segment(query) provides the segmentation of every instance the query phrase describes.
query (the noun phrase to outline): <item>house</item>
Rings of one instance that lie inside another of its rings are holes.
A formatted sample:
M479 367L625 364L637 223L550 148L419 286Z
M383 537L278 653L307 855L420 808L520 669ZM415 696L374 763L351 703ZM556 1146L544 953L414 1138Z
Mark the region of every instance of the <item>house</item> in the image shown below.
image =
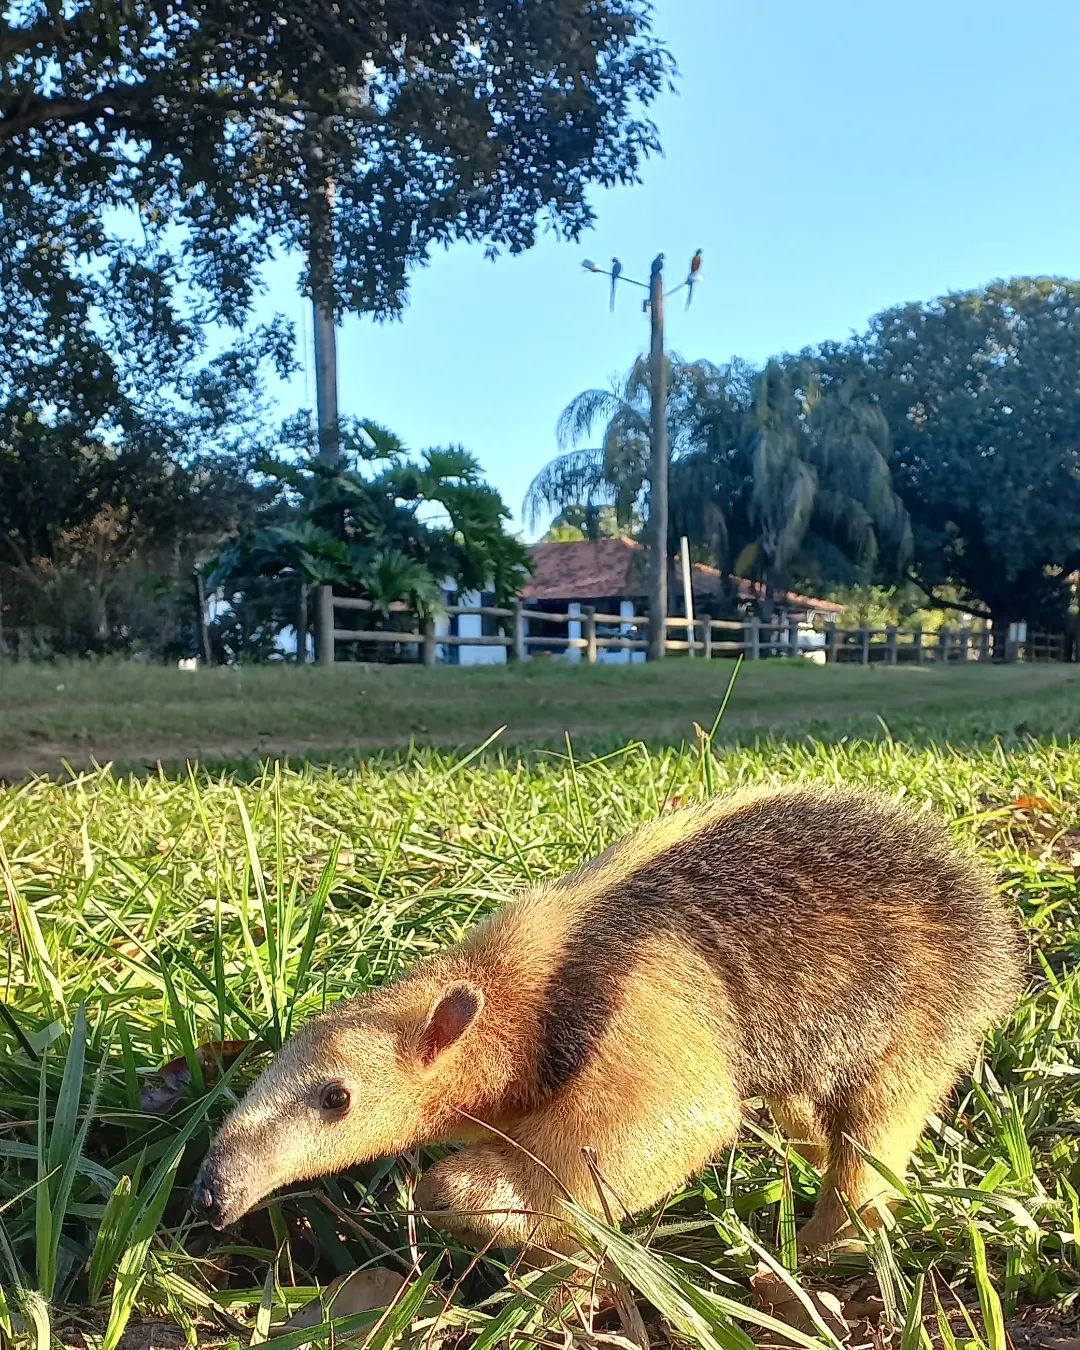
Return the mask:
M586 604L599 612L627 616L647 614L647 550L634 539L619 537L590 541L540 543L533 548L534 570L522 593L527 610L564 614L579 613ZM739 607L751 610L763 598L764 588L760 583L725 574L705 564L691 565L694 612L699 617L735 600ZM830 601L784 590L773 593L776 622L808 624L817 615L834 618L843 611L843 606ZM686 615L681 570L673 561L668 571L669 613L674 619ZM644 652L602 651L599 659L612 662L644 659ZM642 636L628 625L611 625L603 632ZM577 636L580 625L571 625L569 636ZM570 652L571 660L580 653Z
M587 541L541 543L533 547L534 570L525 585L521 597L529 613L580 614L585 605L601 613L631 618L647 614L647 550L635 540L621 537ZM695 614L700 616L721 607L729 610L733 594L738 607L750 610L763 596L763 586L747 579L723 575L718 569L702 564L691 566ZM818 615L835 618L844 607L833 602L782 590L773 595L777 622L807 623ZM581 638L581 622L546 625L534 618L526 623L531 653L564 653L571 662L581 659L581 651L543 645L543 637ZM442 646L440 660L463 665L502 663L507 657L504 649L497 646ZM497 633L499 620L477 615L462 615L440 620L436 631L471 638ZM669 613L674 619L685 615L681 570L672 562L669 575ZM492 606L495 598L488 592L460 596L448 588L444 594L447 605ZM598 624L597 635L641 638L645 634L631 623ZM601 649L599 659L607 664L644 660L644 651Z

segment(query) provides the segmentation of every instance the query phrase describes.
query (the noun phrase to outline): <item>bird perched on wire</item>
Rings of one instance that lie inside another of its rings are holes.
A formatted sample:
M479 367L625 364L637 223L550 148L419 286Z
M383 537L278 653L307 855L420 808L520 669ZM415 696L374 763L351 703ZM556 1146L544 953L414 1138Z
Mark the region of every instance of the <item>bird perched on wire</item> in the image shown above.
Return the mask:
M612 257L610 275L611 279L610 298L610 308L613 313L615 306L616 286L623 269L620 259Z
M689 309L694 293L694 288L699 279L699 274L702 261L702 249L698 248L692 257L687 278L687 296L685 309Z

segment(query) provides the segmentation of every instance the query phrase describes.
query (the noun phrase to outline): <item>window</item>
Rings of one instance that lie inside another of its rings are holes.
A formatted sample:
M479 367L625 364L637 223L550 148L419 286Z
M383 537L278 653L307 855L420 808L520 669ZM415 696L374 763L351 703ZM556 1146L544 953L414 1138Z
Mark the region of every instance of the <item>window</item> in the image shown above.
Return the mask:
M481 619L481 636L497 636L500 631L498 618L484 614ZM497 602L495 593L491 591L485 591L481 593L479 603L481 607L495 607Z

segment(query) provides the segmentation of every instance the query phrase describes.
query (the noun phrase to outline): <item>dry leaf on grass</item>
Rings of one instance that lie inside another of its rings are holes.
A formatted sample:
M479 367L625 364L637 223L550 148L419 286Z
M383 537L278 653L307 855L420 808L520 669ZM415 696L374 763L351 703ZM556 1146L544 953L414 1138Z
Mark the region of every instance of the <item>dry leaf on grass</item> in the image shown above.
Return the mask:
M817 1329L805 1304L791 1288L767 1265L759 1264L750 1281L755 1306L800 1332L817 1335ZM820 1319L838 1339L842 1339L851 1331L840 1299L830 1290L812 1290L803 1288L803 1293L812 1304Z
M1020 795L1009 804L1014 811L1028 811L1033 810L1038 811L1053 812L1055 808L1047 799L1039 795Z
M173 1110L189 1092L192 1080L191 1069L184 1057L178 1057L161 1068L158 1074L161 1083L144 1083L140 1093L140 1106L143 1111L152 1114L167 1114ZM263 1041L230 1040L209 1042L199 1047L196 1052L205 1080L209 1084L216 1079L218 1067L227 1068L233 1063L251 1046L256 1053L268 1048Z
M400 1292L405 1283L405 1276L385 1268L365 1268L337 1278L327 1288L321 1299L316 1299L303 1306L288 1321L282 1330L286 1333L316 1326L329 1319L353 1315L388 1306Z

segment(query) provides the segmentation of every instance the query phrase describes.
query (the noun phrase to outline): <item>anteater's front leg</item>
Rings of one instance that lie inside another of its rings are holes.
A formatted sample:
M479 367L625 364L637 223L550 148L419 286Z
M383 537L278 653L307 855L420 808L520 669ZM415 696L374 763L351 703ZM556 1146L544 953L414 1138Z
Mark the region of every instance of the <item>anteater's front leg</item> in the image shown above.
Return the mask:
M466 1244L479 1249L486 1246L526 1248L532 1246L545 1246L559 1234L558 1197L563 1193L552 1177L525 1155L504 1143L473 1145L438 1162L424 1174L415 1192L415 1204L433 1226L451 1232Z
M580 1247L565 1229L567 1198L599 1218L609 1213L617 1223L650 1207L676 1189L715 1154L736 1140L740 1105L734 1094L710 1084L710 1100L652 1101L648 1110L614 1109L609 1094L580 1082L562 1100L531 1116L515 1130L516 1141L474 1145L444 1159L427 1171L416 1190L416 1203L434 1226L449 1230L471 1246L535 1247L565 1253Z

